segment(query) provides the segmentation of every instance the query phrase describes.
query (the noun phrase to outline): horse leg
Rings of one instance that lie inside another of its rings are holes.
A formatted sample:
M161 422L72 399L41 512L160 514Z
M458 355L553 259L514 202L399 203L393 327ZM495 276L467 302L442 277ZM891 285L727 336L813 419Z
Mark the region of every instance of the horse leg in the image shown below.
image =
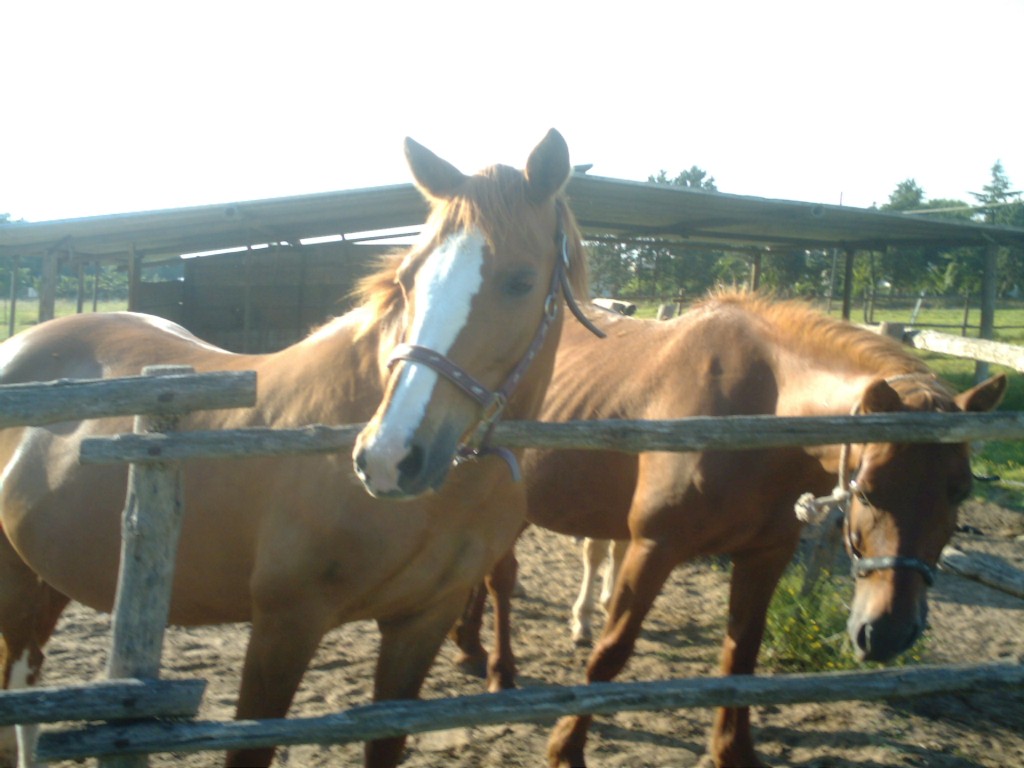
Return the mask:
M494 646L488 662L488 692L495 692L516 688L515 680L517 672L514 654L511 643L511 599L516 587L518 571L518 564L513 547L494 567L485 581L494 606Z
M488 654L480 639L482 628L483 614L488 593L485 583L481 583L472 589L463 612L449 633L449 637L456 645L460 652L454 662L457 667L465 673L475 677L486 678L488 673Z
M619 578L614 591L605 628L589 659L587 669L587 682L604 682L613 679L625 665L632 652L643 621L678 559L672 551L649 540L632 540L627 548ZM557 722L548 743L548 757L550 768L585 768L584 749L592 716L565 716Z
M235 719L282 718L286 715L295 693L323 635L329 627L322 612L298 600L289 606L287 599L276 600L276 609L255 607L242 675L242 679ZM256 747L229 751L226 756L225 765L240 768L258 768L270 765L277 747Z
M41 679L44 656L43 649L53 632L61 614L68 603L68 598L40 580L19 557L5 536L0 533L0 660L4 690L16 690L38 685ZM34 765L34 754L39 728L37 724L27 724L0 729L0 764Z
M573 642L579 646L591 644L593 635L592 622L595 605L594 591L596 574L608 551L609 541L604 539L593 539L588 537L582 541L583 571L579 594L572 608L572 618L571 625ZM607 584L607 569L604 587L609 589L609 600L611 590Z
M612 540L608 556L603 572L603 578L601 594L599 598L600 605L607 611L629 542L628 540Z
M380 650L375 674L374 701L417 698L430 667L440 648L449 629L453 624L464 601L465 594L461 593L453 598L439 602L419 613L402 619L378 622L381 633ZM365 746L365 768L394 768L400 761L406 740L405 735L396 737L367 742Z
M753 674L764 631L767 609L779 579L795 551L796 539L791 546L782 546L734 555L730 586L729 615L721 662L721 671L726 675ZM717 710L710 741L709 752L716 768L756 766L765 766L755 753L750 729L749 707L738 708L721 708Z

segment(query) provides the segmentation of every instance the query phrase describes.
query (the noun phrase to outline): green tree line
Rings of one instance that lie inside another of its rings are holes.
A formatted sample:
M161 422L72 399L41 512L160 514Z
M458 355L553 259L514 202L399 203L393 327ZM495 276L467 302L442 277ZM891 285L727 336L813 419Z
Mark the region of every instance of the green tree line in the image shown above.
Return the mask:
M681 294L694 299L717 286L749 285L752 265L748 255L652 240L648 243L599 242L591 244L591 271L595 294L642 300L669 300ZM863 255L855 261L853 295L872 301L878 290L892 295L962 297L976 295L980 287L982 254L975 248L892 248ZM1024 227L1024 205L1020 191L1015 191L998 160L991 169L991 181L973 195L973 204L957 200L927 199L924 191L912 178L900 183L879 210L892 212L927 211L928 216ZM761 286L779 295L823 299L841 291L841 274L836 276L837 255L830 251L801 251L766 253L762 259ZM998 290L1000 297L1024 292L1024 252L1001 247L997 258ZM663 170L647 179L651 182L718 192L715 179L696 165L672 178Z

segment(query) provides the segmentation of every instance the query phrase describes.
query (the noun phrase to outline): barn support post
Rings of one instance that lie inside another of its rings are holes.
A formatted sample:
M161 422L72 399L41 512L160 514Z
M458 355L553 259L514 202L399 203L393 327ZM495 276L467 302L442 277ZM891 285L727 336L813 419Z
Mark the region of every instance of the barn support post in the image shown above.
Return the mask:
M129 247L128 270L128 290L128 311L139 311L140 306L139 293L140 295L141 274L142 268L141 257L136 251L135 243L131 243Z
M81 260L75 262L73 246L69 242L68 251L69 263L76 263L77 286L76 295L76 313L80 314L84 311L85 288L85 263Z
M253 253L251 245L246 248L244 259L244 282L243 305L243 322L241 351L246 354L252 349L250 338L252 331L252 287Z
M751 264L750 292L756 292L759 288L761 279L762 265L762 254L760 251L756 251L753 256Z
M853 270L855 251L851 248L845 248L845 267L843 289L842 318L849 321L851 317L852 294L853 284Z
M995 244L991 243L984 248L981 293L980 321L979 338L989 340L994 339L995 310L997 289L997 261L998 249ZM989 366L987 362L977 361L975 368L975 382L979 383L989 377Z
M108 678L159 678L163 639L169 613L171 590L183 509L181 489L180 466L177 462L162 462L147 466L136 464L130 465L126 504L122 518L122 545L119 576L112 619L111 651L107 671ZM155 414L135 417L135 433L170 432L176 428L179 416ZM143 768L149 764L145 754L101 758L100 768ZM194 373L190 366L149 366L142 370L144 375L153 376Z
M17 296L19 284L20 256L16 255L12 257L10 264L11 273L10 292L10 313L8 325L8 337L13 336L17 326L16 320L17 310Z
M92 298L92 311L93 313L97 312L98 304L98 288L101 269L100 263L98 260L93 262L93 271Z
M38 319L40 323L55 318L56 287L58 268L58 254L53 251L48 251L43 255L40 279L39 302Z

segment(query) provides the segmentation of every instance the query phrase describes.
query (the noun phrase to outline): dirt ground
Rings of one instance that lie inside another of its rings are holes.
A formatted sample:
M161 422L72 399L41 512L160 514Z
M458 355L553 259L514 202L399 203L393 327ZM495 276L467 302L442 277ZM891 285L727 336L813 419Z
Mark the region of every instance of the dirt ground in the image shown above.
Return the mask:
M753 715L756 740L763 758L773 766L797 768L911 766L950 768L1024 766L1024 692L1021 688L888 702L811 704L758 708ZM572 645L567 620L580 572L578 549L572 539L530 529L519 546L521 582L526 594L516 602L515 644L522 686L581 683L587 652ZM678 569L649 617L635 655L619 680L647 680L715 674L724 618L727 574L704 563ZM927 662L962 663L1024 660L1024 601L946 572L932 590ZM596 718L587 755L593 768L695 766L703 753L712 712L704 710L627 713ZM411 737L404 767L541 766L551 721L539 723L460 729ZM375 626L361 622L333 631L325 640L299 692L291 714L306 716L325 714L368 702L377 641ZM247 634L245 624L209 628L168 630L164 678L207 678L209 684L201 713L203 719L231 719ZM74 606L68 610L49 649L46 684L97 679L105 665L109 626L108 618ZM962 510L961 522L973 528L954 539L962 550L995 553L1024 569L1024 514L990 504L970 502ZM281 749L277 764L296 767L361 765L361 744L334 746L304 746ZM429 698L482 692L482 683L453 668L454 646L446 643L423 692ZM219 752L152 756L150 765L194 768L221 764Z

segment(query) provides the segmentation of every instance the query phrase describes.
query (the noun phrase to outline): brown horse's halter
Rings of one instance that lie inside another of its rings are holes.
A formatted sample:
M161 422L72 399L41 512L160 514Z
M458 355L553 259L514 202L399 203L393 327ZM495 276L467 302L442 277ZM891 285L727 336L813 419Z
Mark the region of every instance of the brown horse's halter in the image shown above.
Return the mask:
M862 557L853 542L849 511L849 502L852 496L856 496L862 505L875 508L868 497L857 488L856 475L849 479L847 467L850 449L850 443L842 444L839 460L838 482L831 495L826 497L814 498L812 494L803 494L796 503L796 515L802 521L814 524L823 522L832 510L837 510L842 514L843 534L851 562L851 575L855 578L861 578L875 571L903 568L918 571L922 576L927 586L933 586L937 569L920 558L896 555L866 558ZM887 383L916 376L921 374L905 374L885 379ZM858 401L850 411L853 416L860 412L862 402Z
M470 440L461 445L455 458L456 464L485 455L499 455L508 463L514 479L519 482L521 476L515 456L507 448L488 446L488 442L494 427L532 362L543 346L551 326L558 313L558 295L561 290L567 305L578 321L601 339L606 335L585 316L574 297L568 276L570 261L568 249L568 238L563 228L560 210L556 238L559 256L556 260L540 324L528 349L498 390L491 391L478 380L444 355L426 347L404 343L396 346L388 360L389 370L399 361L409 361L425 365L449 381L481 406L481 413Z

